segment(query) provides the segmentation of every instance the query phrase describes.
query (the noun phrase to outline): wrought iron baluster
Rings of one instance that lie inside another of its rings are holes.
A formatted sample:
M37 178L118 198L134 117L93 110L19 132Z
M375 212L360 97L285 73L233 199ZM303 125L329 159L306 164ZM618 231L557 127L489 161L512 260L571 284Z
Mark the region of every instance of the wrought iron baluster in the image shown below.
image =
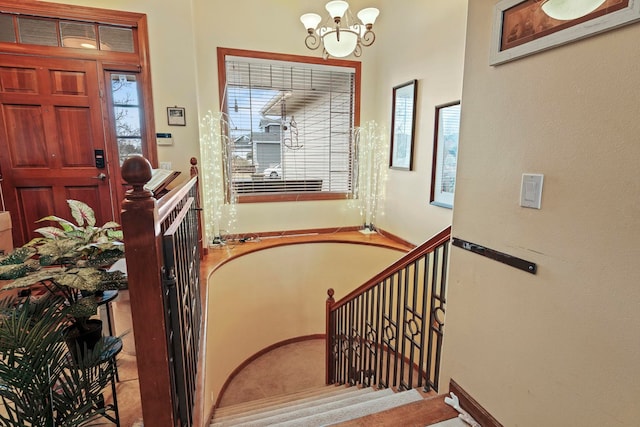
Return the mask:
M437 389L438 384L444 321L443 317L445 303L446 269L450 230L445 230L434 238L437 244L429 243L429 249L407 262L378 281L369 285L365 290L331 310L333 327L334 381L367 386L410 388L424 386L424 390Z
M428 318L430 317L429 290L429 263L430 257L427 253L423 258L423 271L421 284L423 289L422 298L422 312L420 341L419 352L419 364L421 372L418 381L417 387L423 387L423 378L426 385L427 378L429 378L429 372L427 368L427 361L425 358L425 354L428 359L430 356L430 352L425 347L425 340L430 330L427 324Z
M374 373L374 377L373 382L379 386L381 381L381 355L382 347L380 329L380 324L382 301L382 291L384 286L384 282L379 282L374 289L375 289L375 315L374 320L375 324L374 355L373 365Z
M408 291L410 274L409 273L410 265L404 268L404 279L401 286L403 294L401 318L399 320L399 325L401 325L401 330L398 335L401 339L400 353L399 357L400 361L400 365L399 367L400 371L398 379L400 390L405 390L408 388L408 384L405 380L405 367L407 359L406 354L406 347L408 335L407 333L408 327L407 317L406 314L409 309L408 304L409 293Z
M402 292L403 270L400 270L396 275L395 285L397 298L396 297L395 315L396 335L394 352L393 373L393 381L392 385L395 387L398 386L398 374L399 354L400 344L399 340L402 339L402 311L401 307L402 301Z

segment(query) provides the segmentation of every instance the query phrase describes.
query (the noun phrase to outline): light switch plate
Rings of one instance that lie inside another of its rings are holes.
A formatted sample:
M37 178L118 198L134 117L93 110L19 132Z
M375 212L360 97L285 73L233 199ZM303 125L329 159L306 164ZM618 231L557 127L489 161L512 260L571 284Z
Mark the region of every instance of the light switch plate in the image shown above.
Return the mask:
M520 206L530 208L541 209L541 198L544 174L528 174L526 173L522 175L522 181L520 199Z

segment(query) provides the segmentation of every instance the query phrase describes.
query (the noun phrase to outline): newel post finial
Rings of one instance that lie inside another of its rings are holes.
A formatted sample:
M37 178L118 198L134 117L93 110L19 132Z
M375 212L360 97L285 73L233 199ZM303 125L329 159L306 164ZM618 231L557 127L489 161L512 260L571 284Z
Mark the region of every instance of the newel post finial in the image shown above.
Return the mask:
M152 174L152 169L151 165L147 159L141 156L131 156L125 160L121 168L121 175L125 182L131 185L133 188L126 193L126 199L139 199L150 198L154 195L143 187L151 180Z
M199 174L199 172L197 164L197 158L195 157L191 157L190 160L191 167L190 168L190 177L198 176Z
M332 303L336 302L335 301L333 297L335 292L333 288L329 288L327 291L328 298L327 299L327 303L331 302Z

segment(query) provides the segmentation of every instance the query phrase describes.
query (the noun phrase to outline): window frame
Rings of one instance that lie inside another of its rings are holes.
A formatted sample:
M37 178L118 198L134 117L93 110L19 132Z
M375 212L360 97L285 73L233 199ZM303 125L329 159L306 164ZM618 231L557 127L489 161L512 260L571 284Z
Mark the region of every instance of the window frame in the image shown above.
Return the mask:
M268 60L343 67L355 69L354 79L353 128L360 126L361 67L361 62L349 60L327 59L298 55L218 47L217 51L218 71L218 87L220 111L225 112L227 108L225 92L226 84L226 56L254 58ZM351 198L353 192L287 192L283 193L242 194L236 195L236 202L241 203L252 203L298 201L323 200L339 200ZM230 195L231 189L226 187L226 194ZM222 130L227 133L227 128ZM227 178L224 185L227 186Z

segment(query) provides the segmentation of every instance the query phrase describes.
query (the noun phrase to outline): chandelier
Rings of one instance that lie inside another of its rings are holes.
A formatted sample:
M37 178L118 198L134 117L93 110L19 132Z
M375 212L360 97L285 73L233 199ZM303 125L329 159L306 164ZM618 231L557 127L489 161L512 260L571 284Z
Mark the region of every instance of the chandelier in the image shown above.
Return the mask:
M323 58L334 57L345 57L352 54L358 58L362 52L362 46L371 46L375 40L375 33L371 30L380 11L376 8L365 8L357 13L358 21L352 16L347 1L335 0L327 3L325 7L329 14L328 18L323 25L317 28L322 20L320 15L313 13L305 13L300 19L308 33L305 39L306 46L313 51L323 45Z
M541 6L542 10L550 17L559 20L571 20L579 18L588 14L595 10L605 2L605 0L545 0Z

